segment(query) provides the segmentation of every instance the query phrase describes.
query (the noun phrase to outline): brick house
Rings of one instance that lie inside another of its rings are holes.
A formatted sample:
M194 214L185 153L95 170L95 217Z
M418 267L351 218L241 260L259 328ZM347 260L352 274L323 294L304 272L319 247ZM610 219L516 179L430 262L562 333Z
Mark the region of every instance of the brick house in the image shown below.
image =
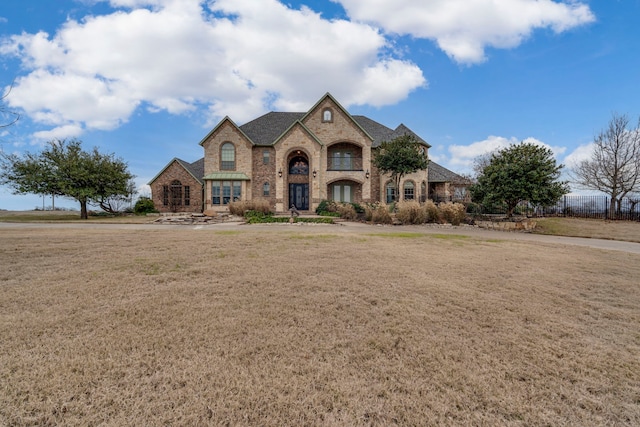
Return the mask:
M228 210L227 204L234 200L267 199L277 212L284 212L293 204L301 211L314 210L323 199L361 203L393 200L394 188L390 178L379 173L372 163L374 153L381 143L406 134L414 135L427 151L430 145L404 125L391 129L366 117L350 114L329 94L325 94L308 112L270 112L241 126L236 125L228 116L223 119L199 143L204 149L204 158L192 163L175 158L149 182L155 207L161 212L182 211L211 213ZM404 177L400 185L400 199L427 200L431 193L439 199L453 197L452 182L464 182L462 177L430 161L429 168Z
M203 194L204 158L192 163L186 162L178 158L174 158L152 179L150 183L152 190L152 198L155 208L162 212L192 212L197 213L202 212L203 204Z

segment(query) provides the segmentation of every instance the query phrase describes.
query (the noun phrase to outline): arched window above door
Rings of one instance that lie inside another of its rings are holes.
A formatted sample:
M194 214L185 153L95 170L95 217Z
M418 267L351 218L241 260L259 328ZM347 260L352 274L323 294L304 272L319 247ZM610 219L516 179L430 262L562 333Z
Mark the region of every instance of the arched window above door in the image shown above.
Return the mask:
M290 160L289 165L289 175L309 175L309 166L308 162L306 158L301 156L295 156Z

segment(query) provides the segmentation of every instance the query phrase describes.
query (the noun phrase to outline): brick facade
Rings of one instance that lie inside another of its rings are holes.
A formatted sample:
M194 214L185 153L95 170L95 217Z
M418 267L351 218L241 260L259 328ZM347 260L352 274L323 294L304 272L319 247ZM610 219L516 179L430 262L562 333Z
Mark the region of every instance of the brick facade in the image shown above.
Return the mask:
M265 199L269 201L270 206L275 208L276 202L276 184L277 176L275 156L275 149L272 147L267 147L259 146L252 149L252 193L256 199ZM269 195L264 195L265 183L267 183L269 188Z
M174 159L165 169L151 184L152 199L155 207L159 212L202 212L203 206L202 191L203 185L191 175L180 162ZM179 201L171 197L171 186L174 181L179 181L182 187ZM189 187L189 198L185 201L185 187ZM168 198L165 197L165 185L170 193ZM184 204L188 201L188 205Z
M267 199L276 212L286 211L294 197L311 211L323 200L339 196L358 203L386 201L385 184L391 177L382 175L372 163L373 154L381 142L410 132L428 148L428 145L402 124L394 130L362 116L352 116L328 93L306 113L269 113L239 127L229 118L223 119L200 143L204 152L203 170L204 200L201 191L195 190L201 186L178 161L168 166L152 183L153 200L159 210L168 210L163 204L163 186L176 179L192 187L189 211L199 211L204 207L205 212L227 210L226 203L236 197L242 200ZM427 189L434 190L428 183L428 171L424 170L404 177L400 189L400 200L404 194L403 186L408 180L414 183L414 200L425 200ZM234 161L231 168L229 162L222 164L221 151L224 144L232 144ZM212 193L214 188L219 192L232 190L233 195L224 199ZM309 168L302 173L291 166L300 162ZM440 173L448 171L438 165Z

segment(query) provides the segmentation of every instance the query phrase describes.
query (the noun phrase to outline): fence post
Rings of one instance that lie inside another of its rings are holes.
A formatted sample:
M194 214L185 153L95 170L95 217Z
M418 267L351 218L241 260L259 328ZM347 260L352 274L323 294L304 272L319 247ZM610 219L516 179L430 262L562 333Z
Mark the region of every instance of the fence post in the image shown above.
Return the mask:
M605 220L607 220L609 215L609 206L608 199L609 198L605 197Z
M567 197L565 194L563 197L563 208L562 213L563 211L563 217L566 217L567 215Z

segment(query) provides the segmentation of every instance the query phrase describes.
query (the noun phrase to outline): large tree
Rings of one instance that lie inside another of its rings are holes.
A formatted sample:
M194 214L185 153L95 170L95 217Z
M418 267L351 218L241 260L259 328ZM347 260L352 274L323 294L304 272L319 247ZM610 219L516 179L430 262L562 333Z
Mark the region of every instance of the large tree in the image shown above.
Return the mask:
M608 126L595 137L593 150L589 158L578 163L573 169L573 178L578 185L584 188L600 191L610 196L609 217L615 217L616 207L624 197L631 193L640 192L640 117L634 129L629 129L629 118L625 115L613 114Z
M409 134L405 134L390 141L382 142L378 150L374 155L373 160L373 164L383 173L390 174L395 186L395 201L397 201L399 193L400 183L403 177L408 174L427 169L428 165L428 159L425 146L418 141L415 136Z
M127 196L131 190L130 186L133 175L129 173L127 164L113 154L101 154L96 147L89 151L83 151L79 140L57 140L49 142L46 148L40 153L27 153L23 156L1 153L0 158L1 163L0 176L0 183L8 185L13 188L15 194L48 194L73 198L80 203L82 219L87 219L87 203L101 204L104 208L106 202L112 198L120 196Z
M551 150L535 144L522 142L494 152L484 164L477 179L477 183L470 187L473 200L486 205L503 204L507 207L507 216L511 217L518 203L527 201L535 205L551 205L557 202L569 189L567 182L559 181L562 165L557 165Z

